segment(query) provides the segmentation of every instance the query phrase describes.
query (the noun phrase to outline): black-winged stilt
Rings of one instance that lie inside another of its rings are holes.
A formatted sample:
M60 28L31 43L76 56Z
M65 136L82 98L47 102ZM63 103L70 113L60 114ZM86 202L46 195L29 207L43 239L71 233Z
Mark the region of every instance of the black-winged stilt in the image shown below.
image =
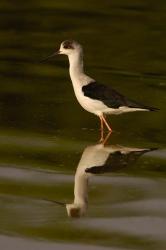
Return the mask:
M116 115L128 112L139 111L155 111L159 109L147 106L136 102L129 99L123 95L119 93L110 86L107 86L103 84L96 82L96 80L90 77L84 73L83 60L83 49L81 45L77 42L73 40L66 40L61 43L59 50L52 55L47 57L45 60L50 58L58 54L63 54L68 56L69 60L69 71L74 90L77 99L81 106L86 110L96 115L100 118L101 126L101 142L103 139L104 123L110 133L112 130L105 117L107 115L116 114Z

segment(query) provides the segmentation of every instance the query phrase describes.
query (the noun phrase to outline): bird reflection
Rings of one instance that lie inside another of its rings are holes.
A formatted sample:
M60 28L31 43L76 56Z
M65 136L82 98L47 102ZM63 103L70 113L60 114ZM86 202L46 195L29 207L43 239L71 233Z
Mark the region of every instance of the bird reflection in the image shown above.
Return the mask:
M67 214L71 217L79 217L84 216L86 212L88 207L88 186L89 178L94 174L101 174L119 170L120 169L134 163L140 156L155 149L138 148L134 148L126 147L119 145L106 145L102 143L88 146L84 149L82 156L78 164L75 175L74 194L74 201L70 204L66 204Z

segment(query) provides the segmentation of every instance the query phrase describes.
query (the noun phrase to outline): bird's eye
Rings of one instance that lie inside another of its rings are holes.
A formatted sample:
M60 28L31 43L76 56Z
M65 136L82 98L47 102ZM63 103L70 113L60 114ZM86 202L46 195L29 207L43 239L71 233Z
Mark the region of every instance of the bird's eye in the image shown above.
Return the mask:
M65 45L63 46L65 49L69 49L71 47L69 45Z
M70 45L68 44L63 46L65 50L66 49L72 49L74 48Z
M74 49L73 46L72 42L70 41L65 41L63 44L63 48L66 49Z

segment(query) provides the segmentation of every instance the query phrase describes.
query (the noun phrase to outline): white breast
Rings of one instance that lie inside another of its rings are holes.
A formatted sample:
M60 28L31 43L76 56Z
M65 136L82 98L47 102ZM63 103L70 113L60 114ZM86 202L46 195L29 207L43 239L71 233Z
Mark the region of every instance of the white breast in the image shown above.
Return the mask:
M84 73L83 66L83 62L81 54L77 53L75 53L69 56L69 61L70 65L69 70L70 75L74 90L76 97L81 106L86 110L99 116L107 110L108 108L104 103L99 100L92 99L88 97L84 96L82 89L83 86L88 84L93 81L96 81L92 78L91 78Z
M79 79L74 79L72 78L73 87L74 89L75 95L78 101L83 108L89 112L93 113L97 115L101 115L107 108L108 107L101 102L101 101L93 99L90 98L85 96L81 88L89 82L94 81L93 79L85 75Z

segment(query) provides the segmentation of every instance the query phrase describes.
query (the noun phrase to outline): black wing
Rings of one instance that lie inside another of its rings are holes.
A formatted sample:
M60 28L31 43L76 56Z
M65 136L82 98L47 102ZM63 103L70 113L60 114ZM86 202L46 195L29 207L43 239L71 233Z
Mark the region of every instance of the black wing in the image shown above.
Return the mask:
M119 151L115 152L110 154L105 163L101 166L93 166L86 169L85 172L95 174L100 174L112 172L116 172L126 167L132 166L138 159L140 157L144 154L152 151L157 150L157 148L150 148L152 149L147 149L140 151L132 151L126 154L122 153Z
M111 108L118 108L124 106L126 106L132 108L136 108L149 109L147 110L153 111L158 110L158 109L151 107L146 106L138 103L127 98L119 93L111 87L96 82L92 82L82 87L82 90L85 96L86 96L93 99L102 101L105 105Z

